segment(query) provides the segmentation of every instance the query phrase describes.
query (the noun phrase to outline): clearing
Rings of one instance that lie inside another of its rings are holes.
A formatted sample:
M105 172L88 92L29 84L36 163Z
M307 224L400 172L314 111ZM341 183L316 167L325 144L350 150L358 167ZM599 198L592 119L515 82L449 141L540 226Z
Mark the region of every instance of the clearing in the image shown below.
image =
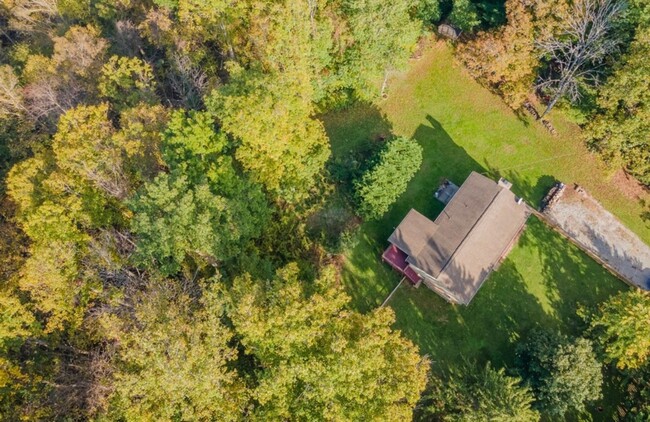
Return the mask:
M381 220L363 223L356 239L346 250L343 280L356 308L365 311L378 307L399 281L398 275L379 259L388 237L411 207L434 219L444 206L433 198L433 192L445 177L459 185L473 170L495 179L502 176L513 182L513 191L536 207L554 181L576 182L585 187L644 241L650 244L650 225L642 220L644 198L632 200L617 188L605 169L582 145L578 127L556 112L550 117L560 136L554 138L540 125L511 111L494 95L476 83L453 58L452 51L445 43L437 42L428 47L420 59L411 63L410 70L392 81L388 98L377 107L360 105L323 117L332 145L334 163L370 150L392 133L413 138L424 148L423 165L399 200ZM593 306L626 286L578 249L532 216L524 235L498 271L489 278L468 307L450 305L431 290L402 285L388 303L396 312L396 325L438 364L450 365L465 357L492 361L497 365L513 366L514 344L533 326L555 327L567 333L579 333L581 322L575 313L578 305ZM602 406L609 410L615 398L608 394ZM350 188L342 181L340 192Z

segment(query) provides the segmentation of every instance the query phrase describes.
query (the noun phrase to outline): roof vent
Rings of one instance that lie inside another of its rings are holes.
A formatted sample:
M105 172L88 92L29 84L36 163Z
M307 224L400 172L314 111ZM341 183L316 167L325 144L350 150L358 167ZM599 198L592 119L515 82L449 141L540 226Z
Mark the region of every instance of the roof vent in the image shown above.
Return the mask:
M508 179L500 178L498 182L498 185L506 189L510 190L512 186L512 183L507 180Z

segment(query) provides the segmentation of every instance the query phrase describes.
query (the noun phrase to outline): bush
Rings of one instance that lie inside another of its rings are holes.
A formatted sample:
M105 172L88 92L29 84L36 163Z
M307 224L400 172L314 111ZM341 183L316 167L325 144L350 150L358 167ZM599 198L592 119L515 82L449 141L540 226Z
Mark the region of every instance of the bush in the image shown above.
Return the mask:
M422 148L413 140L400 137L389 141L379 155L375 165L362 175L354 184L358 207L358 214L367 219L377 219L384 215L389 208L406 189L408 183L419 169L422 162Z

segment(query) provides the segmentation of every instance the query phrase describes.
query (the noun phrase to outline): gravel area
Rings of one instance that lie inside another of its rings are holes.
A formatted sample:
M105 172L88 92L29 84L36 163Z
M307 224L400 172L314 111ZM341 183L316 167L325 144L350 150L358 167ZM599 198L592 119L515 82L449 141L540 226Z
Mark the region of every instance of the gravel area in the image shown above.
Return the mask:
M567 186L556 202L548 209L543 212L550 221L556 224L566 232L578 243L599 257L613 268L630 283L646 290L650 290L650 247L647 245L580 187Z

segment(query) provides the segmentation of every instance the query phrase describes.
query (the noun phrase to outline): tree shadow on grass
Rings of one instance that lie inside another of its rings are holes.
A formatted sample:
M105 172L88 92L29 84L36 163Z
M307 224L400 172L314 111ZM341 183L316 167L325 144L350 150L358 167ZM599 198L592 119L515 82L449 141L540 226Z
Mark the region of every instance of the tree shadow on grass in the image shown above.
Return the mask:
M396 327L400 329L420 347L421 353L429 355L435 368L444 369L459 363L463 357L475 360L481 364L491 361L500 366L509 366L514 360L515 344L532 328L540 325L551 326L555 323L553 318L544 312L537 298L528 291L527 285L516 265L512 261L506 260L498 271L490 276L469 306L452 305L424 287L417 289L410 287L403 287L389 303L396 310L397 320Z
M497 180L502 177L506 179L512 183L512 189L515 194L525 199L534 208L538 209L541 205L541 201L550 189L557 181L556 177L549 175L541 175L532 181L523 175L518 171L514 169L507 169L501 170L493 166L485 159L485 164L487 168L487 173L492 179Z
M625 288L624 284L578 248L535 217L530 218L526 234L521 239L522 245L535 249L542 266L542 275L549 300L563 326L563 331L572 335L579 335L583 329L583 323L577 315L579 307L592 307L602 302L615 293Z

